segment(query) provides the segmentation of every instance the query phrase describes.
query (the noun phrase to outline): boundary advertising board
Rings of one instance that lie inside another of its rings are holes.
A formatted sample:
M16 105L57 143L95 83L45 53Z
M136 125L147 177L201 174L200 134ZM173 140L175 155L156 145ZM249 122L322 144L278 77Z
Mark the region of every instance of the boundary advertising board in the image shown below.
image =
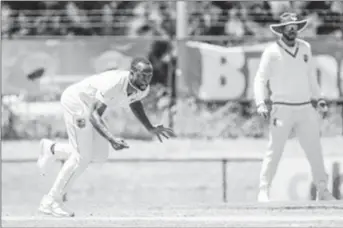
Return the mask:
M31 39L3 40L2 59L2 94L16 93L24 91L29 93L39 90L42 82L57 84L61 83L66 85L92 74L117 67L124 69L129 67L132 57L137 56L147 56L151 46L152 40L142 39L124 39L101 37L95 38L52 39ZM39 68L44 68L45 72L40 82L32 81L28 80L27 75Z
M178 90L183 94L193 95L202 100L209 101L220 101L246 99L251 100L253 96L252 86L254 77L257 70L262 52L272 41L258 44L234 47L225 47L194 41L189 41L179 50L185 60L179 63L182 69L182 75L178 79ZM312 50L315 62L315 72L318 76L320 85L326 98L333 100L343 98L343 42L335 40L331 41L318 39L312 39L308 40L312 46Z

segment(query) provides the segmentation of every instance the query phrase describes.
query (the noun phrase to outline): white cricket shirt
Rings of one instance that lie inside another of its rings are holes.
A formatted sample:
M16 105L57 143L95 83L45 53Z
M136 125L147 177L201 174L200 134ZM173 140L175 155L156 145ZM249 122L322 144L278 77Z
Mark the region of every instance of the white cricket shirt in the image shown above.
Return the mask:
M322 97L313 65L313 60L310 43L298 38L294 47L288 47L283 41L279 40L266 48L262 55L260 63L254 82L254 91L255 101L257 105L263 103L268 96L266 89L266 85L268 81L271 92L271 99L273 102L296 103L301 103L310 101L312 99L318 99Z
M62 96L61 101L62 105L70 112L74 114L82 115L84 112L84 105L89 106L97 99L103 102L110 108L123 107L127 107L131 103L142 99L148 95L150 89L150 85L143 91L136 89L136 92L128 96L127 92L127 88L129 84L129 76L130 72L123 70L110 70L87 78L79 82L68 87L64 92Z

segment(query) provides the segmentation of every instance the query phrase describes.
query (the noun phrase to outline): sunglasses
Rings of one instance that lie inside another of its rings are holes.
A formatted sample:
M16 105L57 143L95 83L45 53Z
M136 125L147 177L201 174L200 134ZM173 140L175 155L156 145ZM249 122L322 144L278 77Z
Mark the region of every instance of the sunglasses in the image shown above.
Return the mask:
M288 30L297 30L298 29L298 25L292 24L288 24L290 25L285 25L285 27L284 28Z

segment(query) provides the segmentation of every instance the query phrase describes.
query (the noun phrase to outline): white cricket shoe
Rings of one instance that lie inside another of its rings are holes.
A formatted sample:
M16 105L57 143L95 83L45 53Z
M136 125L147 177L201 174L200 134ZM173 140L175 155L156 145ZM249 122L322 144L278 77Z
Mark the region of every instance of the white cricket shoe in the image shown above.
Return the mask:
M270 201L269 196L269 189L267 188L260 188L260 190L258 194L258 202L268 202Z
M52 215L58 217L74 217L75 215L75 213L70 211L71 210L66 209L62 202L58 200L53 199L51 196L45 195L41 201L40 204L39 208L39 212L49 215Z
M42 139L40 142L40 151L39 156L37 161L37 165L40 170L41 174L41 175L45 175L47 170L47 167L50 167L50 165L53 161L54 159L53 154L51 150L51 146L55 143L51 140L47 139Z
M328 201L331 200L336 200L331 193L327 188L327 183L325 182L320 182L318 186L317 187L317 201L322 200Z
M332 195L328 189L324 189L323 191L318 191L317 194L317 201L321 200L328 201L336 200L336 198Z

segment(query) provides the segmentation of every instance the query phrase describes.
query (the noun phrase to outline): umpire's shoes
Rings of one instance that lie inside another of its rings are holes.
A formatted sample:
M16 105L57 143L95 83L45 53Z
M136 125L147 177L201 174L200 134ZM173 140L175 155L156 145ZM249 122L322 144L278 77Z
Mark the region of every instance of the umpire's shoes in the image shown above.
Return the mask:
M258 194L258 202L267 202L271 201L269 199L269 189L267 188L260 188L260 190Z
M59 201L52 198L51 196L45 195L41 201L39 208L39 212L49 215L52 215L58 217L73 217L75 216L74 212L72 212L65 208L65 207L62 202Z
M329 201L336 200L336 198L332 195L328 189L323 189L325 190L319 191L317 193L317 200L322 200Z
M51 164L54 159L52 150L51 149L51 148L54 143L52 140L46 139L42 139L40 142L40 151L39 156L37 161L37 165L40 170L41 175L45 175L48 167L50 167Z

